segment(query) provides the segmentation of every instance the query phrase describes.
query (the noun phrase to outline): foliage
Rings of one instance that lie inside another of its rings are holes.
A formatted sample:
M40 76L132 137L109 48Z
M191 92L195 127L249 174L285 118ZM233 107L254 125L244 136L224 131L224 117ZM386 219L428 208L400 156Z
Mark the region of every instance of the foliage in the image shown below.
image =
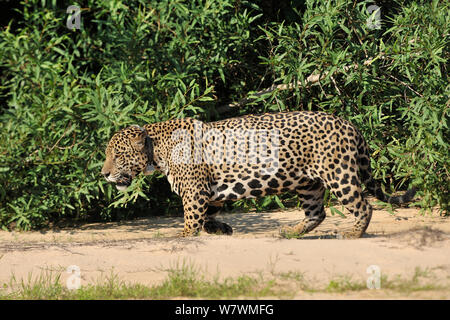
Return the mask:
M199 0L195 1L123 1L89 0L76 2L62 1L29 0L18 6L20 20L10 22L0 33L0 223L2 227L37 228L59 219L109 219L180 210L180 200L170 192L170 187L161 176L141 177L134 182L132 191L119 193L99 176L107 141L116 130L130 124L153 122L190 116L208 121L240 114L282 110L323 110L347 118L360 128L372 148L374 174L385 182L388 190L406 189L412 181L420 187L422 198L420 205L424 208L439 204L443 210L448 210L449 168L448 122L450 87L448 81L449 33L449 5L440 1L408 2L392 1L382 7L382 29L370 29L367 24L369 2L334 0L283 1L278 4L268 1ZM219 113L220 106L239 100L273 84L296 84L291 90L278 90L259 96L249 103L228 113ZM66 26L66 8L73 4L81 6L81 29L69 30ZM260 203L264 206L282 205L283 197L273 197ZM320 81L313 83L306 81L311 74L323 75Z

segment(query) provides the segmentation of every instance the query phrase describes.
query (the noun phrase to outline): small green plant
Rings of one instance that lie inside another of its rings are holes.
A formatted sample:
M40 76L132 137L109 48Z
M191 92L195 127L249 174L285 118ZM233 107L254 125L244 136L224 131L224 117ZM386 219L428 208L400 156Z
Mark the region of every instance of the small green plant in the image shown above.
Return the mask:
M367 286L365 282L361 281L356 281L352 280L350 276L342 276L334 279L330 280L325 290L326 291L328 292L339 293L351 291L355 291L366 290Z
M86 284L75 290L69 290L61 280L61 274L47 270L36 276L29 274L27 279L18 279L13 275L8 283L0 284L0 299L45 299L49 300L70 299L84 300L109 299L159 299L184 298L205 298L216 299L276 297L284 299L294 297L303 293L311 295L319 293L329 294L333 296L347 293L369 291L380 292L388 296L393 293L407 295L414 293L441 292L448 295L449 282L436 283L433 271L416 268L411 277L382 275L380 289L374 290L369 290L365 281L352 279L350 275L340 275L332 277L325 285L319 284L312 279L308 279L307 274L299 271L279 272L269 270L270 274L265 276L261 273L256 275L246 275L235 277L221 278L219 273L211 275L201 268L186 261L166 270L160 270L167 272L167 278L160 283L150 286L122 281L113 270L92 283Z
M413 274L410 279L405 279L399 276L395 277L391 279L382 276L383 287L387 289L408 293L420 291L439 290L444 290L448 289L448 284L440 283L436 283L434 275L432 271L428 269L423 269L419 267L416 267Z

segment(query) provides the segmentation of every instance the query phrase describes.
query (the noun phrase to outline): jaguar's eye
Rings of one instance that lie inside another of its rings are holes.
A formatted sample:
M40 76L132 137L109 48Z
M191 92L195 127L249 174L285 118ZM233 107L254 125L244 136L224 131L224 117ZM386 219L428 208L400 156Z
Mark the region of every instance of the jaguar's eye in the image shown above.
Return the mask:
M114 151L113 154L113 158L114 162L120 155L120 152L118 152Z

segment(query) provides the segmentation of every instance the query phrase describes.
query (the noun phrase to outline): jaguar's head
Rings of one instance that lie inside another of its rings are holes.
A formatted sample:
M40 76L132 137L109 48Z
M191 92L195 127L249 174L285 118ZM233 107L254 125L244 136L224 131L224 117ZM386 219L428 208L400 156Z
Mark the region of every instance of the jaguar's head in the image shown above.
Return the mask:
M139 126L135 125L121 130L113 135L106 149L106 158L101 172L107 181L111 182L116 184L117 189L123 191L131 184L132 180L138 173L143 172L146 174L150 173L153 160L153 144L145 129Z

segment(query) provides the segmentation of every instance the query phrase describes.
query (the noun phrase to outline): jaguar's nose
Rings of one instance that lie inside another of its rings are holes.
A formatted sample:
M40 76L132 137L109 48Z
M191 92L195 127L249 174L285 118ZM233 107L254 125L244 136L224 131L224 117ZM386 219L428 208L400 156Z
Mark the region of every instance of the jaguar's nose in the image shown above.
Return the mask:
M106 180L109 176L111 174L109 173L111 172L102 172L102 174Z

